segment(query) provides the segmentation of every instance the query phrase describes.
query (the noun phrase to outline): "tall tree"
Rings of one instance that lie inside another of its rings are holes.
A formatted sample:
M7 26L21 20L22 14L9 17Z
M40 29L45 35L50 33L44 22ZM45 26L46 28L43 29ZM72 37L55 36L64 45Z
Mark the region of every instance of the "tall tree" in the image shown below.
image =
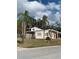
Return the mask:
M24 42L25 34L26 30L26 26L28 22L28 12L26 11L23 13L18 14L18 16L20 16L19 20L21 21L20 25L21 29L20 28L21 31L22 43ZM18 23L17 25L19 25Z
M48 18L45 14L42 19L42 23L44 29L45 28L49 25L49 22L47 18Z
M36 20L29 16L28 12L26 10L24 13L20 13L18 14L19 18L19 20L17 22L17 27L18 25L17 30L18 28L17 32L20 32L22 36L22 42L24 42L25 34L26 31L30 28L36 25Z
M61 24L58 20L56 23L56 30L61 32Z
M22 32L21 28L22 30L21 23L22 25L22 20L18 19L20 20L17 20L17 35L18 33L20 37Z

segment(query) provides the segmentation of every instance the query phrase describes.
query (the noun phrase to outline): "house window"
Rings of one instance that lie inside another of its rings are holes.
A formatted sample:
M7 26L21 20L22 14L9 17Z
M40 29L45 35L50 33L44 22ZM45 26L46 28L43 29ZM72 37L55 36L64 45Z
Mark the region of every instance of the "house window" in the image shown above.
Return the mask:
M41 33L37 33L38 36L41 36Z

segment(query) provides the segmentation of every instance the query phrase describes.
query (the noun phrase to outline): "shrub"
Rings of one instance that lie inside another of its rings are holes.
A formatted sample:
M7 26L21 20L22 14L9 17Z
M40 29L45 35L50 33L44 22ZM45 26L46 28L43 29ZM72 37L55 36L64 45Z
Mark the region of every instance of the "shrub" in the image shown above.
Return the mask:
M51 40L51 38L50 37L46 37L46 40Z
M17 40L17 43L20 43L18 44L23 43L21 41Z

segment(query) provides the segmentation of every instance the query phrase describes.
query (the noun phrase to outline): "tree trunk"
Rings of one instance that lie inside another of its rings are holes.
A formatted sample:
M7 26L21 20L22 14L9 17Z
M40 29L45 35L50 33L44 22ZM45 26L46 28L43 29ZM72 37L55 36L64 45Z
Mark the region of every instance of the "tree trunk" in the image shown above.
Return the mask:
M26 25L24 21L22 21L22 43L24 43L25 35L26 29Z

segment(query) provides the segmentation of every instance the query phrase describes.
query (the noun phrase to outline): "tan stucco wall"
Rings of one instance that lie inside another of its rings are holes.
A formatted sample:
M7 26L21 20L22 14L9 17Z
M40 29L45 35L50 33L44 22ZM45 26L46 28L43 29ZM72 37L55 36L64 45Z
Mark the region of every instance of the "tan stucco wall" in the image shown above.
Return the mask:
M44 30L40 31L36 31L35 34L35 39L44 39L43 34L44 36L43 31ZM39 36L38 33L42 34Z
M35 39L46 39L46 37L49 37L52 39L56 39L56 35L55 37L56 33L52 32L51 31L51 36L50 36L49 31L50 30L43 30L41 31L36 31L35 34ZM38 34L39 33L42 35L38 36ZM48 35L45 34L48 33Z

